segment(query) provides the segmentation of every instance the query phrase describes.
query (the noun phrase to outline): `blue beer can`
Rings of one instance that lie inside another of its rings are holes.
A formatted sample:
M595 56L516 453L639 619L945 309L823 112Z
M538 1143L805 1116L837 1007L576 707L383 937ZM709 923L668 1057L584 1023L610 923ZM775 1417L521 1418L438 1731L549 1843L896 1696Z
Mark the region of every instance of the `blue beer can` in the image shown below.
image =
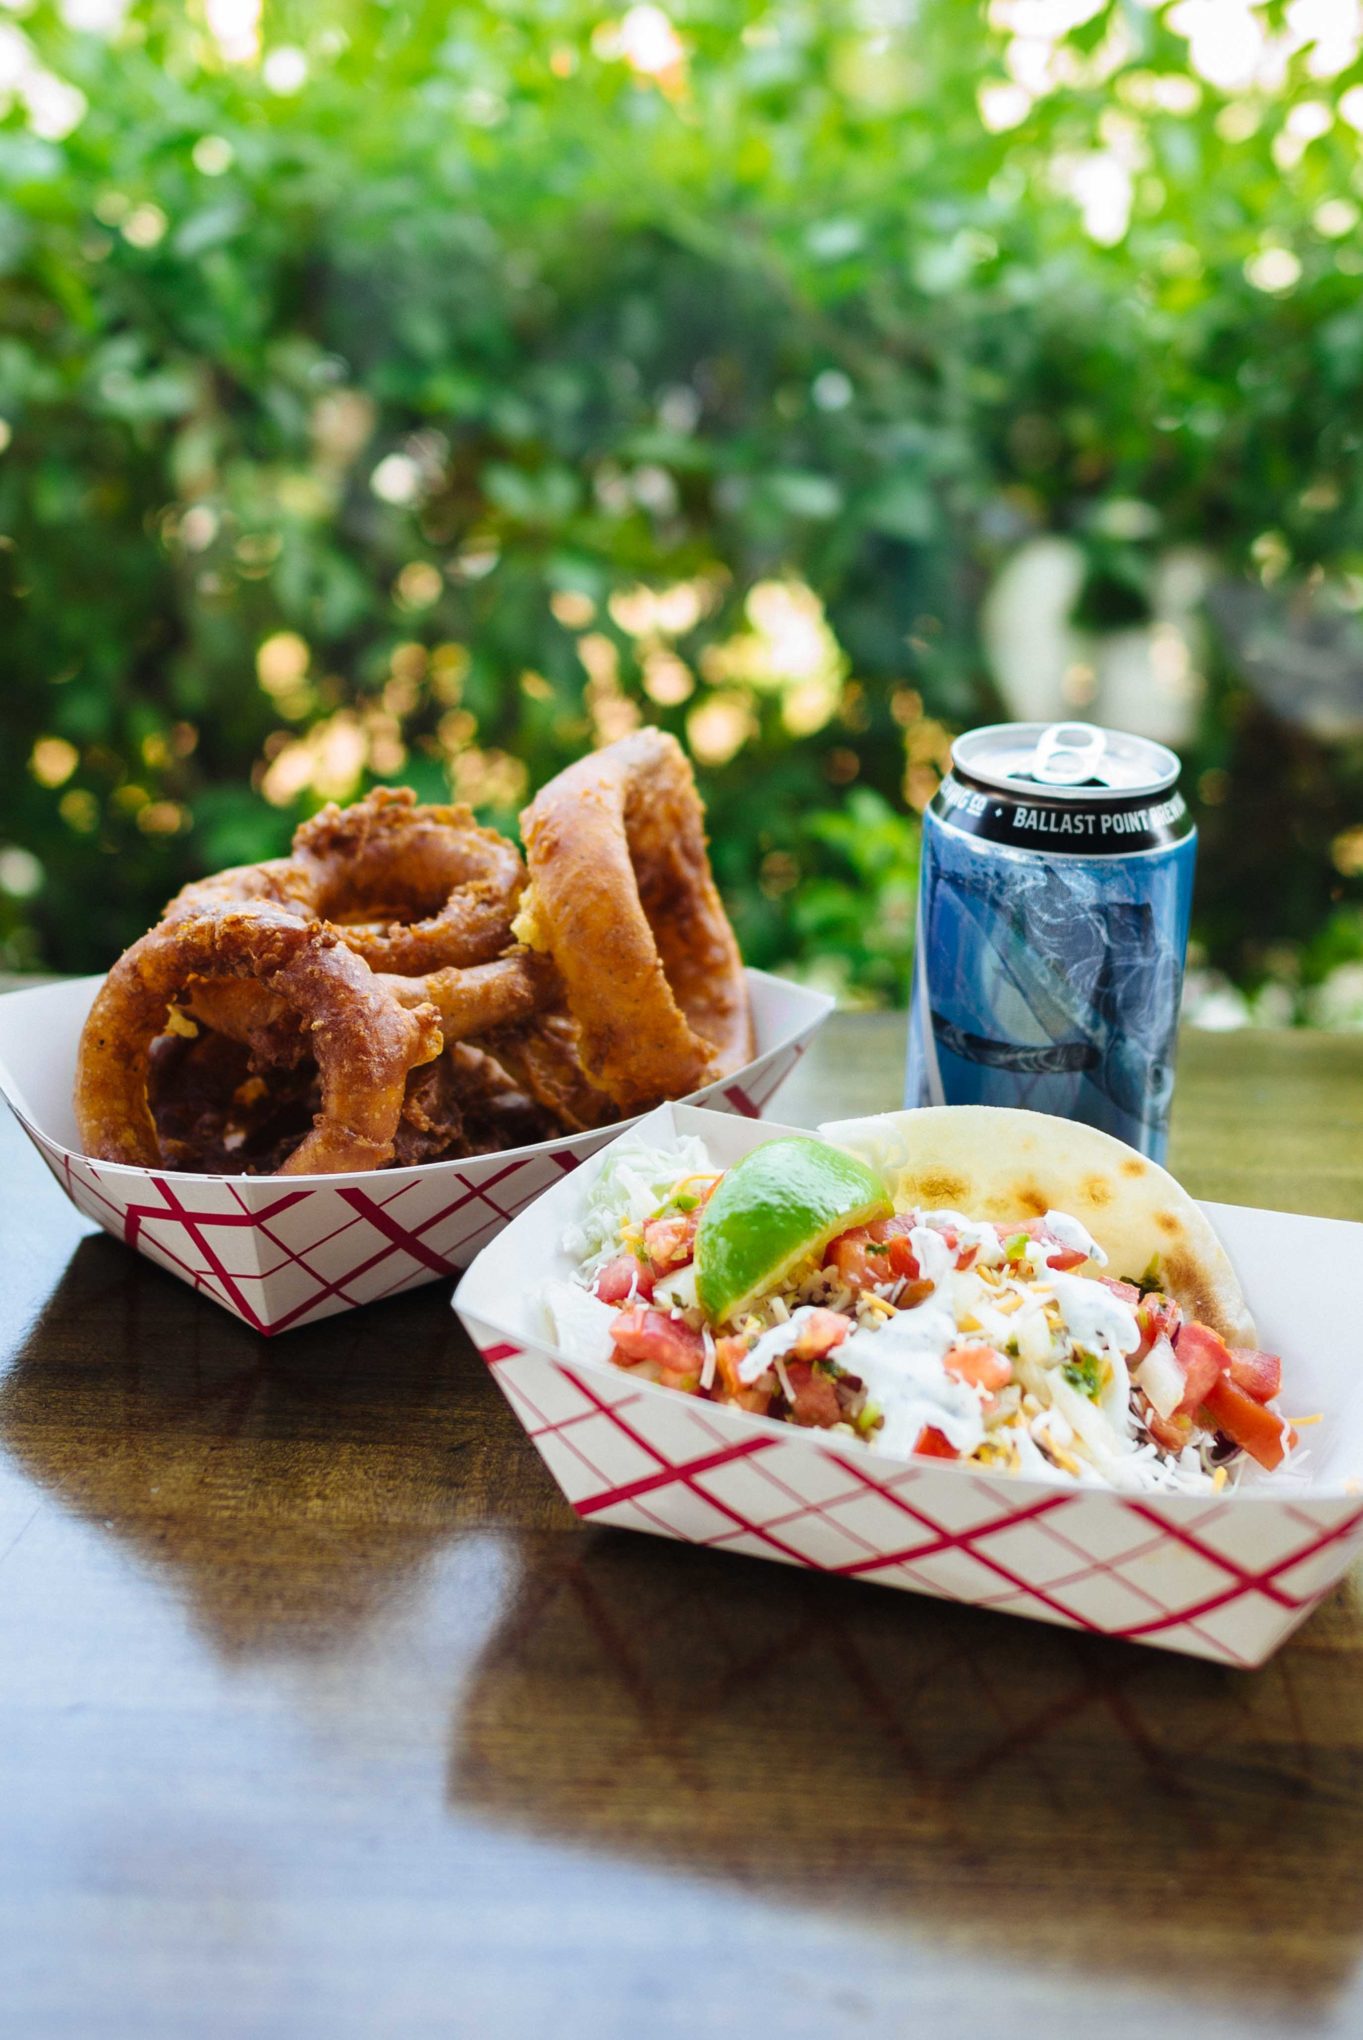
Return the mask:
M954 742L951 767L924 817L906 1104L978 1104L1022 1107L1090 1123L1161 1161L1166 1151L1180 1000L1191 907L1197 834L1177 785L1179 761L1165 746L1128 733L1068 722L999 724L974 730Z

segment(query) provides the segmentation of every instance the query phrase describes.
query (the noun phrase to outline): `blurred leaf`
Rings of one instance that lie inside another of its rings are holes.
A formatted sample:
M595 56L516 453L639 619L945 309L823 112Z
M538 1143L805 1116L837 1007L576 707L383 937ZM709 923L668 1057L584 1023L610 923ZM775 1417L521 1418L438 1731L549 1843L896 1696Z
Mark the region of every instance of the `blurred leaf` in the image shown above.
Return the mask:
M67 85L30 133L22 91L0 118L0 620L4 653L3 835L38 858L41 886L0 897L0 960L98 968L193 871L275 852L328 787L404 778L431 796L455 787L500 818L585 745L640 716L663 721L697 749L720 877L752 960L824 974L859 999L905 996L919 823L951 727L1000 713L975 626L980 599L1012 547L1042 532L1072 534L1086 552L1083 620L1101 630L1145 617L1158 549L1197 548L1250 617L1279 590L1322 590L1352 620L1363 588L1363 330L1356 136L1346 121L1287 123L1292 100L1334 102L1363 76L1357 56L1323 84L1306 53L1242 102L1192 71L1178 11L1099 4L1071 34L1036 25L1037 90L1006 99L1013 29L953 0L857 11L695 0L674 76L601 55L597 0L419 9L327 0L266 10L267 39L304 52L300 89L273 92L256 61L225 61L204 10L137 0L105 31L72 29L88 12L41 0L11 11L14 46ZM1272 976L1309 987L1358 960L1363 754L1346 718L1300 730L1263 678L1261 629L1208 638L1204 711L1184 776L1202 829L1196 935L1210 963L1250 986ZM760 684L749 689L732 645L761 635L762 590L804 584L818 601L759 647ZM820 606L837 641L836 680L805 621ZM1299 37L1310 10L1272 8L1273 33Z

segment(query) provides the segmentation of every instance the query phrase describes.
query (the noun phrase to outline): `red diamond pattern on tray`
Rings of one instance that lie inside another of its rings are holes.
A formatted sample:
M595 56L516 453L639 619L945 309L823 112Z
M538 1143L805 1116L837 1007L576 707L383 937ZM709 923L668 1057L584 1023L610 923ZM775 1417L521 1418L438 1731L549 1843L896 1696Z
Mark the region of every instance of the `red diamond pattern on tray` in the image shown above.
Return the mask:
M406 1173L402 1183L377 1174L288 1186L281 1178L178 1178L151 1171L112 1168L69 1153L16 1110L16 1116L70 1201L107 1231L264 1334L279 1332L461 1271L513 1215L617 1133L613 1127L582 1135L553 1153L529 1150L513 1160L493 1155ZM758 1056L739 1081L722 1080L695 1095L692 1103L758 1118L801 1058L826 1009L811 1010L799 1036Z
M1243 1666L1258 1663L1310 1610L1339 1576L1360 1542L1363 1504L1310 1499L1137 1497L1081 1489L1058 1491L926 1461L880 1461L817 1443L807 1433L760 1430L743 1413L684 1397L609 1369L578 1365L521 1346L473 1322L471 1328L500 1386L570 1502L584 1518L965 1602Z
M41 1154L76 1206L111 1233L226 1307L259 1332L276 1333L459 1271L506 1220L578 1162L572 1151L481 1159L394 1183L382 1176L286 1189L280 1179L195 1180L111 1169L55 1148L29 1129Z

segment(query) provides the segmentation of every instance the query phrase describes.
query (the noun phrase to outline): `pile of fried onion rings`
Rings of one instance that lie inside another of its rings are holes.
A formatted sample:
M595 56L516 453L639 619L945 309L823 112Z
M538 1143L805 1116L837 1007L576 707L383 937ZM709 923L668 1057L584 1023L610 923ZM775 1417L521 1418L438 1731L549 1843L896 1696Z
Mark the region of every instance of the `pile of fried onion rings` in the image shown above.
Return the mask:
M738 947L711 877L699 797L685 755L671 736L646 728L580 761L544 787L521 816L529 871L513 843L477 823L467 807L419 805L410 790L379 788L349 808L328 807L298 828L289 857L224 871L187 885L156 924L120 957L95 999L80 1042L74 1104L85 1152L102 1161L221 1174L302 1174L360 1171L495 1152L594 1128L732 1073L753 1057L752 1016Z

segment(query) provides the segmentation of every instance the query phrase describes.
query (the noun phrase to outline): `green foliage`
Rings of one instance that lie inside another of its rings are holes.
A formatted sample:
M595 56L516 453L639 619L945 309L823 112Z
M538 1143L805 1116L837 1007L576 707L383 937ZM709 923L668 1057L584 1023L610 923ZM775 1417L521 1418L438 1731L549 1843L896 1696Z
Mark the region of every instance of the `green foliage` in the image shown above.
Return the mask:
M1020 539L1049 530L1077 536L1089 559L1081 619L1110 627L1144 615L1160 553L1182 543L1210 549L1225 576L1363 591L1357 134L1334 109L1363 76L1357 53L1291 54L1279 84L1230 96L1197 77L1167 12L1113 2L1044 47L1009 35L1013 8L924 0L896 27L886 11L698 0L672 10L603 18L601 1L266 5L259 51L214 39L230 11L133 0L120 27L80 33L41 0L4 29L27 65L0 131L0 586L4 735L0 769L0 950L9 961L99 968L193 871L280 850L299 814L381 778L459 793L505 824L529 787L641 712L686 736L702 769L720 873L751 959L830 973L868 999L904 995L917 824L951 728L998 712L973 622L982 590ZM1223 646L1190 764L1205 831L1199 933L1208 957L1246 982L1361 953L1357 856L1332 849L1363 816L1363 748L1281 732Z

